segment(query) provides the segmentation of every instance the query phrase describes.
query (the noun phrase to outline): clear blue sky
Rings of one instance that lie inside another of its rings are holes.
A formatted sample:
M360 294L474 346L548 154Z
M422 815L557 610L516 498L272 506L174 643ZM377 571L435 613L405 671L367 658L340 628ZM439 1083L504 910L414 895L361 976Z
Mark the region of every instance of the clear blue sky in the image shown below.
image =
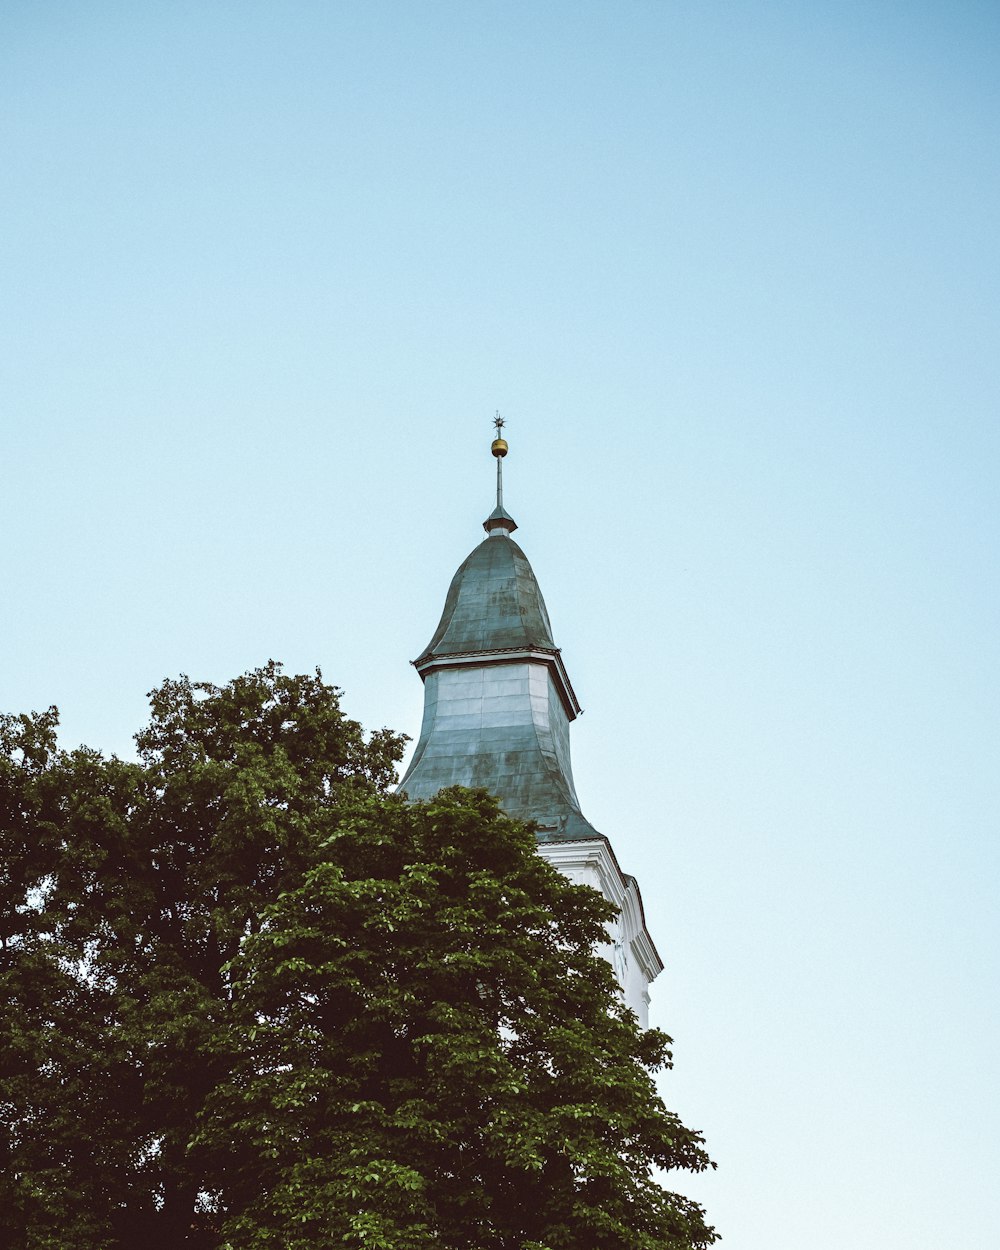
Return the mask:
M706 1133L720 1171L676 1184L704 1200L731 1250L992 1250L998 1239L998 527L1000 10L988 3L360 3L36 3L0 3L0 504L3 510L0 708L61 706L66 739L127 753L151 686L178 671L220 682L273 656L299 671L321 665L361 722L417 732L422 688L408 663L431 637L449 580L491 506L490 417L498 406L510 421L506 495L587 714L573 728L577 786L585 811L639 878L667 971L657 984L653 1017L677 1038L667 1099Z

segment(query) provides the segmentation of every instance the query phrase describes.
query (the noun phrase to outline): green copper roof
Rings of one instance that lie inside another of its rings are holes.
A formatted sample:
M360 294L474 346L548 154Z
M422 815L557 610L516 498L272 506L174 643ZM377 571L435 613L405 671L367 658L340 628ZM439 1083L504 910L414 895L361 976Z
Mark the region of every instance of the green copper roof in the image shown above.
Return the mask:
M527 558L517 544L503 532L494 532L477 546L459 568L452 581L438 628L421 658L509 649L555 650L550 622L539 587Z

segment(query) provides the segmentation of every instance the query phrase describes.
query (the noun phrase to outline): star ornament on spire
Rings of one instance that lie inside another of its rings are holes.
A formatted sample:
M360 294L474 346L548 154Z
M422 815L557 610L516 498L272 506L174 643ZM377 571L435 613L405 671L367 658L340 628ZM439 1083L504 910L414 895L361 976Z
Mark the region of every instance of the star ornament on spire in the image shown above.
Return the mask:
M497 411L493 423L496 428L498 435L500 431L504 427L505 423L498 410Z

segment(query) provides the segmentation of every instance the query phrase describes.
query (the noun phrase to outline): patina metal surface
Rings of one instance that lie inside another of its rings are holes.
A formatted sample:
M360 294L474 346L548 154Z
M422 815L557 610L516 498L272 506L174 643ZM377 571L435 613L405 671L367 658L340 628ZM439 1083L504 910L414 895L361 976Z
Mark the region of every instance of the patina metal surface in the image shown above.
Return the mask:
M453 578L439 625L421 658L512 648L554 650L551 627L542 595L528 560L516 542L499 532L481 542L463 563Z
M517 817L538 821L540 842L601 838L581 813L574 786L570 759L569 722L580 711L554 641L546 606L526 555L499 526L465 560L452 580L439 626L416 664L425 683L425 707L420 739L401 787L412 799L429 799L446 785L482 786L499 796L505 809Z

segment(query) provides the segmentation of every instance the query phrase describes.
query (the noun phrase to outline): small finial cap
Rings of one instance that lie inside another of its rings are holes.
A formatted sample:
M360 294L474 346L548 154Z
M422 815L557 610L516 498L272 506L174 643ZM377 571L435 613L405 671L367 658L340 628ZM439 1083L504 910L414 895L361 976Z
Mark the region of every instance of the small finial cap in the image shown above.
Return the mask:
M483 523L483 527L489 535L508 535L518 528L516 522L499 503L492 513Z

